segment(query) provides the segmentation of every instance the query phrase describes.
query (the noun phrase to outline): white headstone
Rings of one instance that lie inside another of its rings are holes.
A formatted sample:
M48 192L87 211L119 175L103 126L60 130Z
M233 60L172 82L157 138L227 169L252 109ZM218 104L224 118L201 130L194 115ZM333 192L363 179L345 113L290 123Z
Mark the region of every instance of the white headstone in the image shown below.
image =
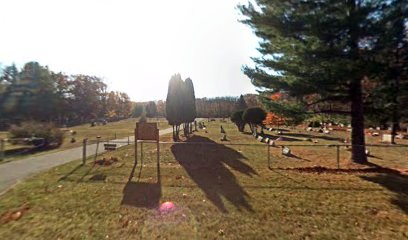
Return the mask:
M381 135L377 132L374 132L373 131L372 136L378 136Z
M262 136L258 136L257 140L258 138L258 141L262 142L263 141L263 137Z
M270 139L269 138L265 138L265 143L269 143Z
M275 146L275 142L272 140L270 140L269 145L271 146Z
M376 130L379 131L382 129L380 127L376 127Z
M291 151L288 147L284 146L286 147L283 147L282 152L283 155L288 155L292 152Z
M392 135L390 134L383 134L382 137L382 142L387 143L391 143L392 139Z

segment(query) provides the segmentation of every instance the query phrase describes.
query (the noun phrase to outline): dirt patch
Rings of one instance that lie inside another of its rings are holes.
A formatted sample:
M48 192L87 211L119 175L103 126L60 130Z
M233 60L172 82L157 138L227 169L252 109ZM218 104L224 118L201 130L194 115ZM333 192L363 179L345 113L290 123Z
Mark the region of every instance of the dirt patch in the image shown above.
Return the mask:
M0 216L0 224L5 224L12 221L16 221L20 219L30 208L26 202L25 204L24 204L18 208L13 210L8 210Z
M315 166L311 167L307 167L287 168L273 168L276 170L293 171L311 173L321 174L325 173L344 174L354 174L375 173L382 173L400 175L408 175L408 169L395 169L379 167L354 168L339 168L341 169L334 168L330 168L319 166Z

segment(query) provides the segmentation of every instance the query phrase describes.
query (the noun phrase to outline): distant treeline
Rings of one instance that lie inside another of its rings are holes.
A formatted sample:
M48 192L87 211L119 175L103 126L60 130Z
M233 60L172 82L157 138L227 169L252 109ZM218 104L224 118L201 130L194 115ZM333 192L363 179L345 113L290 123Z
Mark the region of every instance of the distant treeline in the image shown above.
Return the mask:
M227 97L205 98L196 98L196 107L197 117L202 118L228 118L238 109L245 109L248 107L262 107L262 105L258 98L257 94L246 94L239 97ZM137 102L133 110L133 116L137 117L141 116L144 111L147 117L166 117L166 105L165 101L160 100L155 102L154 101L146 102Z
M41 65L37 62L28 62L20 69L13 65L3 67L0 71L0 122L3 127L9 124L29 120L53 122L59 125L69 125L83 123L93 121L100 119L115 120L127 118L131 115L132 105L130 99L126 93L120 92L107 91L107 86L100 77L79 74L77 75L68 75L60 72L56 73Z

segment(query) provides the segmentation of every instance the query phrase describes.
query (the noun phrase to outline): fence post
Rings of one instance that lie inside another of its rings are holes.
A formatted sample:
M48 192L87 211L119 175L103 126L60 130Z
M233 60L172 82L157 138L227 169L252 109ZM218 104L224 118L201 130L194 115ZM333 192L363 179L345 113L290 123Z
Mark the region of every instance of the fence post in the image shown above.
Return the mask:
M338 145L336 145L337 151L337 169L341 168L340 167L339 160L340 162L340 146Z
M270 168L270 146L268 143L268 168Z
M87 141L88 139L86 138L84 139L83 140L83 145L82 160L82 164L85 165L86 161L87 153L86 155L87 145Z
M94 161L95 163L98 156L99 144L100 140L100 136L98 136L97 139L97 143L94 159Z
M5 141L4 139L0 139L0 161L4 160L5 156Z
M141 153L140 152L141 159L142 164L143 162L143 141L141 141L140 145Z

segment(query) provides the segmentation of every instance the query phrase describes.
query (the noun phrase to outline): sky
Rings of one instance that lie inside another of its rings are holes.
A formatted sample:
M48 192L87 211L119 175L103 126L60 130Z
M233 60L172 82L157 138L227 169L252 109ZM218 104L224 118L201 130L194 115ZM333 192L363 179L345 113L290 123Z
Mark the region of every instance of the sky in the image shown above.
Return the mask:
M180 73L183 79L189 77L193 80L196 97L237 96L246 93L256 93L255 88L241 70L243 65L253 66L251 57L257 56L258 40L249 27L239 22L242 17L236 5L247 1L229 0L91 0L0 0L0 19L2 36L0 40L0 62L3 66L13 63L20 67L28 61L36 61L47 66L54 72L63 72L67 74L82 74L93 75L103 78L110 90L126 92L133 101L164 100L167 94L168 82L173 74Z

